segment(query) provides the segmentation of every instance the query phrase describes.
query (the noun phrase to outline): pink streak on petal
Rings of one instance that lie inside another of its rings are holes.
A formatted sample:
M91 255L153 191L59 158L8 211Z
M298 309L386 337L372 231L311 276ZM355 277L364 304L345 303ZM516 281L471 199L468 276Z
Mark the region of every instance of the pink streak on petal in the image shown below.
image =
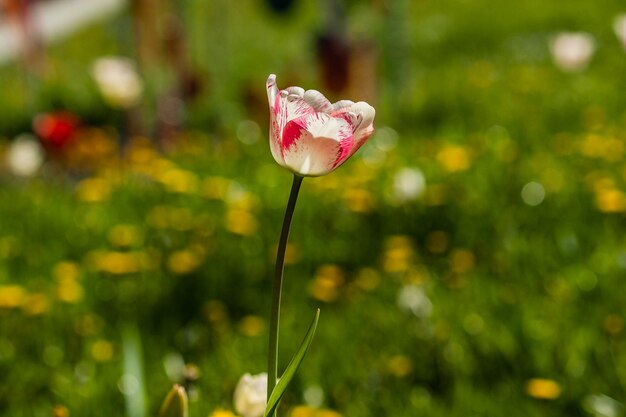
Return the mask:
M340 165L346 160L353 154L354 141L354 137L350 126L350 130L344 129L340 130L340 145L337 157L333 165L333 169L337 168Z
M302 132L306 129L294 120L287 123L283 130L281 149L283 153L296 143L298 139L302 136Z

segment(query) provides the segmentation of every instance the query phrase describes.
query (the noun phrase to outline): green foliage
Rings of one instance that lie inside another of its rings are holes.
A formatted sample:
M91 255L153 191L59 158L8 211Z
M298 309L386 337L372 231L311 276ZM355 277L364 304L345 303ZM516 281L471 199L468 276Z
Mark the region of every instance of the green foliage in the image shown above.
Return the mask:
M297 346L310 310L322 305L325 317L306 360L281 400L281 415L306 402L350 416L571 416L620 415L626 391L626 351L622 287L626 261L624 215L626 208L624 86L626 82L626 54L612 32L612 19L624 6L618 1L531 1L515 5L490 0L470 1L349 2L348 30L371 39L377 48L377 133L351 161L330 176L304 180L292 230L286 270L280 346ZM289 17L271 16L258 1L181 2L193 63L203 76L205 92L186 108L186 129L176 140L177 150L166 156L137 147L129 147L127 163L90 173L49 164L40 178L19 181L2 171L0 181L0 414L15 417L60 415L64 409L74 416L125 415L125 397L145 388L150 415L157 415L164 390L175 382L188 388L190 416L206 416L216 409L231 409L232 392L241 374L264 372L272 263L291 175L274 164L266 143L267 117L263 82L272 71L286 82L321 89L310 44L323 16L312 0L300 1ZM121 20L91 28L48 50L48 62L54 70L43 80L24 75L18 66L1 68L0 133L7 138L29 129L34 113L63 107L78 113L88 125L118 124L115 113L104 106L88 73L92 60L104 54L128 52L130 31ZM562 30L586 30L595 36L598 50L586 71L565 74L552 65L547 44L552 35ZM142 359L144 379L133 379L124 363L124 328L138 329L133 357ZM404 196L399 175L406 169L426 183L415 199ZM118 140L111 128L97 133ZM285 348L282 359L294 354Z

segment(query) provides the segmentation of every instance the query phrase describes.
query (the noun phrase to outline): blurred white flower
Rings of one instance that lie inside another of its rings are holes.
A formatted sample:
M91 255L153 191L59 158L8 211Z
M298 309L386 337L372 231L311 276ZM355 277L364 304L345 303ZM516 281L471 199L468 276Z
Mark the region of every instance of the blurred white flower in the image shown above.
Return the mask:
M623 47L626 49L626 14L621 14L623 15L619 15L615 18L613 28L616 35L621 42Z
M264 413L266 405L267 389L267 381L268 377L266 373L263 373L253 376L247 373L240 378L234 393L234 407L237 413L244 417L261 417Z
M595 42L593 36L585 32L564 32L557 35L550 43L550 48L554 62L561 70L571 72L580 71L586 68L595 51Z
M616 417L621 416L624 408L622 404L609 396L602 394L597 394L595 395L589 395L583 399L583 406L587 411L591 413L596 417Z
M397 298L397 303L400 309L404 311L409 312L420 318L426 318L431 316L433 306L431 301L422 288L416 285L406 285L400 289Z
M6 161L10 170L14 175L22 177L30 177L36 174L43 164L45 155L42 147L35 137L29 134L22 134L15 139L11 144L6 155Z
M92 68L92 75L96 82L105 101L112 107L126 109L130 108L138 104L141 99L143 91L143 83L136 70L134 62L127 58L121 57L104 57L96 60Z
M416 168L403 168L398 171L395 176L393 185L394 197L397 201L404 202L414 200L419 197L424 193L426 186L426 181L422 171Z

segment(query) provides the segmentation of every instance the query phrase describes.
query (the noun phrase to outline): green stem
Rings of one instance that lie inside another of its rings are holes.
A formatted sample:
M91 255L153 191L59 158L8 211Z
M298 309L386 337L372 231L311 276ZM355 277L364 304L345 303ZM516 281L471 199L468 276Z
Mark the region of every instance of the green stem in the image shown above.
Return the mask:
M295 174L294 177L288 202L286 209L277 252L275 271L272 294L272 303L270 321L268 363L268 389L267 394L268 398L276 385L278 377L278 355L279 321L281 297L285 254L291 223L297 200L298 194L303 178Z

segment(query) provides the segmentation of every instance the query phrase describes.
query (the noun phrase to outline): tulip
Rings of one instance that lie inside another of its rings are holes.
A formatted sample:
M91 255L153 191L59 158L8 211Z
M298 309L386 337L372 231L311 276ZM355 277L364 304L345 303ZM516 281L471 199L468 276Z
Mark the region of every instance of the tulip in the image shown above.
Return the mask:
M349 100L341 100L333 104L322 94L315 90L305 90L299 87L291 87L280 91L276 84L276 76L271 74L266 83L270 112L270 150L276 162L299 176L321 176L329 173L338 167L356 152L374 132L373 123L376 109L364 102L353 102Z
M234 393L234 407L237 412L244 417L259 417L263 416L266 407L267 385L268 378L266 372L253 376L247 373L240 378Z
M595 50L595 45L594 38L590 34L583 32L573 32L569 33L565 32L557 35L551 42L550 47L554 62L561 70L571 72L581 71L586 68Z

